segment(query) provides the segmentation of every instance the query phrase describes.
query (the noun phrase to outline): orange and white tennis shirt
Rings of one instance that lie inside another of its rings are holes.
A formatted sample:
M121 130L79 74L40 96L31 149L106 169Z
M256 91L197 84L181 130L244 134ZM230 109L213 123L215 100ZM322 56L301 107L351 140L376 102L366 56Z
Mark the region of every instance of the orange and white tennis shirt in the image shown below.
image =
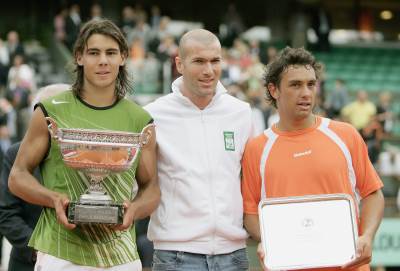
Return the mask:
M251 140L247 143L242 162L242 190L245 214L258 214L258 205L261 199L275 197L283 197L319 194L346 193L352 196L357 207L361 199L384 186L368 157L367 147L358 132L349 124L332 120L325 118L317 117L317 121L312 127L294 132L282 132L273 127L265 130L263 134Z

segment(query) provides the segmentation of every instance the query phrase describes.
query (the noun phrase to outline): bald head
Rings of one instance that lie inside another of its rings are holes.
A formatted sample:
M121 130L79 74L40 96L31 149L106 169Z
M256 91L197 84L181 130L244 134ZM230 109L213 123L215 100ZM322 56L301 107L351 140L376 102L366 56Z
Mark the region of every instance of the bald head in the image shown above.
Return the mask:
M211 32L207 30L203 29L197 29L189 31L182 36L179 43L179 56L182 58L186 57L187 49L190 48L191 43L199 43L203 45L210 45L216 43L220 46L220 43L217 37Z

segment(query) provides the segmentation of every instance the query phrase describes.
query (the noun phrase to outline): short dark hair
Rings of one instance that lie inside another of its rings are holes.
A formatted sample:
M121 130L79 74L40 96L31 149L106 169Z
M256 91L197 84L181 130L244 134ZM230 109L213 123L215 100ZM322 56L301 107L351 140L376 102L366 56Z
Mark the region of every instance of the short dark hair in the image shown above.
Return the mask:
M74 62L74 68L73 72L76 73L75 81L72 85L72 90L76 96L80 96L83 87L84 75L83 67L77 64L77 60L78 56L84 53L84 50L90 37L94 34L101 34L110 37L118 43L121 55L127 58L129 54L128 44L120 29L111 21L107 19L100 19L96 18L91 20L84 24L75 43L73 50ZM125 65L119 67L119 72L116 81L115 93L118 98L122 98L133 88L129 78L127 70Z
M276 86L279 87L282 78L282 74L289 66L294 65L300 65L309 67L314 69L317 79L319 79L321 74L322 68L322 64L316 61L315 57L308 51L303 48L296 48L286 47L281 51L276 59L267 65L264 76L264 85L266 88L266 98L275 108L277 107L275 98L271 95L267 85L271 83Z

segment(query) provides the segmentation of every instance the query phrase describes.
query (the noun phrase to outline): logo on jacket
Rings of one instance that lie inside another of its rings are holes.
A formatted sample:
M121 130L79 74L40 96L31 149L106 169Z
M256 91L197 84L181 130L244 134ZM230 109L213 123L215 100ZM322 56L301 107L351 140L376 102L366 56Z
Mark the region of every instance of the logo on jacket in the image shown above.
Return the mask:
M225 150L228 151L235 151L235 145L234 136L234 132L229 131L225 131L223 132L224 136Z

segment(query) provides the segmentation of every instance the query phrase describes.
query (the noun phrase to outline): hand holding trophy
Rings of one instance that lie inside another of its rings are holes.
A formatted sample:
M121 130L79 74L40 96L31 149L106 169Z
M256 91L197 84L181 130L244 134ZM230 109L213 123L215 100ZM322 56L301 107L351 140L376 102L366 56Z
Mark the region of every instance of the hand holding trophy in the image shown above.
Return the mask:
M64 163L69 167L84 173L88 177L89 185L87 192L81 195L78 201L74 202L70 202L67 213L68 221L74 224L100 224L117 225L122 223L124 214L124 208L122 203L114 202L106 192L101 183L109 174L120 173L129 169L138 157L138 153L143 146L147 144L151 136L151 132L147 129L155 124L150 124L143 128L142 133L135 133L116 131L88 129L58 128L56 123L52 118L46 117L49 123L48 128L52 138L58 142Z

